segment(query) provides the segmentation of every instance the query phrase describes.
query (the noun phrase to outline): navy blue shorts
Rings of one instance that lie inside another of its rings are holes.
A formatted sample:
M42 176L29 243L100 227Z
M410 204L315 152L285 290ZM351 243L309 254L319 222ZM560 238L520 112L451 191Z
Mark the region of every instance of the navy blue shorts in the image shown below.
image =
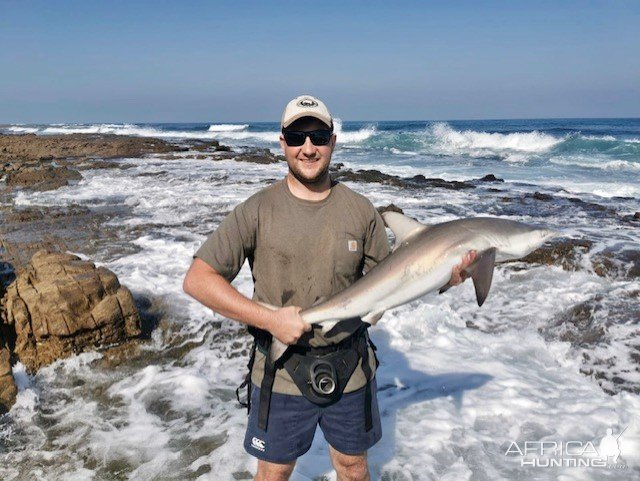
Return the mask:
M377 388L375 378L371 381L372 395L372 416L373 426L369 432L365 432L365 388L344 394L338 402L326 407L321 407L300 396L272 393L267 430L258 429L259 388L252 385L251 407L244 445L247 452L260 460L276 463L288 463L295 460L310 449L318 423L327 442L340 453L353 455L363 453L379 441L382 435L380 418L376 396Z

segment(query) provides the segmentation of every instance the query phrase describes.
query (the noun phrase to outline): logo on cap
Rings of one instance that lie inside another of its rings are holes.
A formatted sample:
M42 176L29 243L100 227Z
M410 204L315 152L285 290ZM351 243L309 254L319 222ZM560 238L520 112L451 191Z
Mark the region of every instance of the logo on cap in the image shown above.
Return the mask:
M305 98L298 101L297 105L300 107L317 107L318 103L314 100L309 98Z

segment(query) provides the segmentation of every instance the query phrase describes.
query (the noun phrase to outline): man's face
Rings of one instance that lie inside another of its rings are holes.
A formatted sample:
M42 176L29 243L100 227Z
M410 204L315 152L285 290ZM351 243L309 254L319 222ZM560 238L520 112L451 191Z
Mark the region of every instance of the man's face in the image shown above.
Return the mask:
M333 133L330 143L326 145L317 146L312 143L310 138L306 136L304 145L295 147L287 145L282 134L280 136L280 143L291 173L300 183L312 185L322 183L328 175L329 164L335 145L336 137ZM289 126L287 130L309 132L315 130L328 129L328 126L321 121L311 117L305 117L296 121Z

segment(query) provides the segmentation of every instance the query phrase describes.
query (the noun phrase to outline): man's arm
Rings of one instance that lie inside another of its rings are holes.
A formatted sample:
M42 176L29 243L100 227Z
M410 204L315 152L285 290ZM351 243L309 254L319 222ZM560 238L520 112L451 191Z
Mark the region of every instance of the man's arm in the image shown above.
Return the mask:
M214 311L224 316L254 327L268 331L277 339L288 345L293 344L301 337L304 332L311 330L311 326L303 321L299 314L301 308L293 306L279 309L274 311L248 299L238 291L219 273L212 267L202 260L196 257L190 267L183 282L183 289L189 295Z

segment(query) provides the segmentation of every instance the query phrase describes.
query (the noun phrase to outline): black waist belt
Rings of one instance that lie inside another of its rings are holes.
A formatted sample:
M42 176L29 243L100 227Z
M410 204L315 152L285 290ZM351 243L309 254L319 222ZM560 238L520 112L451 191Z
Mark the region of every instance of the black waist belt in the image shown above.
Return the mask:
M372 400L371 381L374 375L369 363L369 344L375 350L366 330L368 325L364 325L349 337L337 344L323 347L290 346L282 357L276 362L271 361L268 354L271 339L262 334L254 335L254 342L248 366L249 372L241 386L236 391L238 401L250 410L251 388L251 372L255 356L256 347L266 355L263 379L260 386L260 393L258 417L258 427L263 430L267 430L270 403L276 371L285 368L298 388L309 401L321 406L331 405L340 399L348 382L359 363L366 378L364 410L366 432L372 428ZM238 391L247 385L247 402L243 403L240 399ZM376 357L376 367L378 362Z

